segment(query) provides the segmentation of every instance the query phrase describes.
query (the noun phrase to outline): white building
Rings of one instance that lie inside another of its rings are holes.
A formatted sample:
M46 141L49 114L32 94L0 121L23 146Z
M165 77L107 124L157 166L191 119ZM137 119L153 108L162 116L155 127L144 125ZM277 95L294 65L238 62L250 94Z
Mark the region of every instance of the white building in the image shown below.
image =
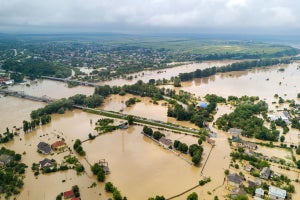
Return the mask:
M273 186L270 186L269 189L269 199L272 200L284 200L286 197L286 190L281 189Z
M260 198L264 198L264 190L261 188L256 188L255 192L255 196Z

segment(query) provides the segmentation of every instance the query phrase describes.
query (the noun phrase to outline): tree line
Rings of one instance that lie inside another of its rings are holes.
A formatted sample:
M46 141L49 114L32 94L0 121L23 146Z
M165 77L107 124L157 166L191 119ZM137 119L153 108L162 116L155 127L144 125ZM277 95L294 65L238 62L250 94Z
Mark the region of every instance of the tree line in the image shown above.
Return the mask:
M88 96L80 94L77 94L66 99L66 98L61 99L51 103L42 108L32 111L30 115L32 119L37 119L45 115L47 115L55 113L63 114L66 110L70 110L72 109L74 104L79 105L84 105L91 108L94 108L101 105L105 99L101 96L96 94Z
M247 61L239 62L230 64L222 67L215 67L207 68L202 70L200 69L195 70L197 71L186 73L181 73L180 72L179 77L181 81L187 81L191 80L195 78L199 78L208 77L217 73L221 73L234 71L238 71L250 69L258 67L265 67L280 64L289 64L291 61L291 59L259 59L261 60Z
M202 141L201 137L198 142L198 144L193 144L189 146L185 143L180 142L182 141L176 140L175 139L173 146L168 147L171 149L173 148L183 153L187 153L188 152L192 158L192 162L196 165L199 164L200 161L202 156L203 151L203 147L201 146L202 142ZM158 131L153 131L152 128L148 127L149 126L144 126L143 129L143 133L153 138L158 141L159 140L163 137L165 137L166 136L162 133Z

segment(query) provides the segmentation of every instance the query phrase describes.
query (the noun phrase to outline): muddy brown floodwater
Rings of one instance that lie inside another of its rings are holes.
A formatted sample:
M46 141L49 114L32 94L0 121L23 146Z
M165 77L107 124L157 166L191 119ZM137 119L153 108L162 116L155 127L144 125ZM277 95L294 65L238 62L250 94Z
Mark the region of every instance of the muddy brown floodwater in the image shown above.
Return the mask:
M112 81L100 82L100 84L104 84L121 86L127 84L133 84L139 80L143 80L143 82L147 82L151 79L155 79L156 80L166 78L164 79L169 79L172 77L177 76L181 73L191 72L196 70L197 69L203 69L214 66L218 67L233 63L234 62L238 62L238 60L233 60L235 61L229 60L226 60L222 61L207 61L200 63L192 63L181 65L176 67L158 70L151 70L147 71L147 70L140 72L127 75L127 77L132 76L132 80L121 79L121 78L110 80Z
M285 99L295 99L300 103L299 99L296 99L297 94L300 90L300 86L299 82L300 78L300 68L298 67L299 63L293 63L288 65L275 66L262 69L254 69L247 71L242 71L223 73L219 74L206 78L199 79L195 79L192 81L183 82L181 89L195 94L198 96L203 96L210 93L217 94L221 96L226 97L230 95L241 96L245 95L252 96L258 96L262 99L266 99L270 105L272 101L277 101L274 99L274 95L277 94ZM282 67L285 71L281 72L278 70Z
M10 85L8 89L16 91L23 92L26 94L40 97L45 95L52 98L56 99L65 98L72 96L76 94L82 94L89 95L93 94L94 90L94 87L79 86L71 88L68 88L68 87L67 83L55 81L47 80L39 80L35 82L32 81L28 83L30 83L30 87L29 87L24 84L22 84L11 86Z
M39 108L44 106L45 104L44 103L31 101L8 96L4 97L5 96L0 95L0 114L1 118L0 123L0 130L1 134L3 130L4 133L6 127L12 128L13 126L20 127L22 126L22 121L25 120L29 120L31 111Z
M177 194L198 184L198 181L205 177L211 177L212 181L204 186L200 187L176 199L186 199L187 195L195 191L203 199L213 199L214 195L224 200L224 195L229 193L223 184L224 176L224 170L228 168L230 161L229 155L231 151L227 139L227 133L212 128L217 134L216 145L212 150L210 144L204 143L204 154L200 167L192 166L175 154L159 146L151 140L141 134L142 126L135 126L125 130L118 130L98 137L94 140L84 143L83 147L87 153L87 159L91 164L103 158L108 161L111 172L107 179L115 184L122 193L130 199L146 199L151 196L162 195L169 197ZM83 159L79 160L85 166L87 173L77 176L75 171L59 172L47 175L39 175L36 180L30 168L33 162L37 162L46 157L56 159L59 163L68 152L46 156L38 154L35 146L41 141L51 143L57 140L58 136L65 139L70 148L73 144L75 139L87 139L89 133L96 134L94 130L94 123L102 116L86 113L79 110L74 110L61 115L53 114L51 124L41 127L30 133L16 137L14 141L5 145L1 144L20 153L27 152L23 156L23 160L28 166L24 188L18 199L54 199L59 193L70 189L72 185L79 185L83 199L106 199L112 196L104 192L103 184L98 184L93 188L88 188L96 179L90 172L88 163ZM266 99L268 103L275 101L274 96L275 92L284 98L295 99L297 94L300 90L300 71L297 67L298 63L288 65L271 67L264 69L255 69L248 71L226 73L182 83L181 89L194 93L202 97L207 93L214 93L221 96L236 95L236 96L249 95L258 96L262 99ZM157 106L152 103L150 98L136 97L142 101L126 108L125 103L132 95L121 96L113 95L106 99L104 104L100 109L111 110L167 122L171 122L189 127L198 128L188 122L179 122L172 118L167 118L167 105L162 105L163 101L159 101ZM29 115L31 111L46 104L17 98L0 96L0 110L1 116L0 127L3 132L6 127L21 126L24 119L29 120ZM22 84L8 88L17 91L23 91L27 94L39 96L45 95L57 99L74 95L78 93L89 95L93 93L93 88L80 86L69 89L65 83L46 80L41 80L37 83L31 83L30 88ZM183 66L162 70L140 73L134 78L133 82L121 79L105 82L110 85L117 85L130 84L141 78L146 82L152 78L169 78L183 72L193 71L198 68L205 68L209 66L219 66L233 62L231 61L187 64ZM180 140L190 145L197 142L197 138L186 135L179 135L166 130L165 135L173 140ZM219 105L215 119L232 110L229 105ZM294 141L300 132L293 129L285 136L289 142ZM279 155L283 158L289 159L286 152L270 152L262 147L261 151ZM288 176L299 177L298 173L284 171ZM284 68L284 72L279 72L278 68ZM292 198L298 199L298 192ZM296 190L298 191L300 186L296 185ZM190 158L185 154L184 158Z
M87 154L86 158L91 164L103 158L108 161L111 173L107 178L108 181L112 181L121 191L122 193L130 199L146 199L157 194L168 196L172 196L197 184L200 179L200 168L191 165L169 151L159 146L151 140L141 134L142 126L135 126L125 130L119 130L99 136L95 140L84 143L83 147ZM37 162L46 157L55 159L60 163L62 159L67 153L50 155L46 156L37 153L36 146L40 141L47 142L51 144L57 140L57 136L63 137L66 141L69 147L72 147L75 139L78 138L82 140L87 139L89 133L96 134L94 130L94 124L90 124L90 119L94 122L102 116L86 113L79 110L75 110L62 115L53 115L51 124L46 125L28 134L19 136L5 146L19 153L27 152L23 157L23 161L29 166L25 182L24 189L18 199L54 199L58 193L68 190L72 185L79 184L83 199L105 199L109 196L103 190L103 184L98 184L97 188L86 188L97 180L90 173L79 176L73 171L61 172L45 175L42 174L35 178L30 168L33 162ZM178 139L185 138L183 141L189 144L197 143L197 138L176 134L172 134L172 139ZM89 172L89 167L85 160L79 159ZM209 147L205 148L204 157L208 155ZM44 188L40 188L41 184Z

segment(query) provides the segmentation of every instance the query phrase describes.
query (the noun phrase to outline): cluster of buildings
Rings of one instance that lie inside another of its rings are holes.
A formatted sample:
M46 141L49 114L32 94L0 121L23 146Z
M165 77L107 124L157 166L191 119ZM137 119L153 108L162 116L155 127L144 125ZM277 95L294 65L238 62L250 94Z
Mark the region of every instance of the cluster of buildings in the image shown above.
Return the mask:
M269 188L268 193L267 193L270 200L282 200L286 199L287 195L287 194L286 190L281 189L277 187L271 186L269 186ZM255 196L252 198L255 200L264 200L267 195L265 195L265 191L261 188L256 188L255 192Z
M39 152L46 155L51 153L53 149L54 151L63 150L67 147L67 146L65 142L63 141L56 141L51 145L45 142L40 142L37 146L38 152ZM53 159L44 158L43 160L39 162L41 170L42 169L48 168L51 169L55 166L56 161Z
M230 128L228 131L232 136L231 142L235 144L238 147L240 147L252 150L256 150L257 149L257 145L256 143L244 140L240 137L242 132L244 131L242 129L234 128Z
M262 180L266 180L266 181L270 180L273 176L274 172L268 167L264 167L259 173L259 178L255 178L255 181L249 180L247 181L250 188L255 188L255 194L253 197L254 200L262 200L266 199L275 200L283 200L287 198L287 191L277 187L273 186L269 186L268 190L264 190L262 187ZM278 162L281 160L276 157L269 158L269 157L257 154L255 151L258 147L256 143L243 140L240 136L243 130L236 128L232 128L227 131L232 135L231 141L235 146L245 148L245 153L249 155L257 157L274 162ZM231 194L232 199L238 195L244 195L247 193L239 186L245 181L244 177L235 173L227 175L227 179L229 183L233 188ZM272 122L280 118L284 121L288 119L288 113L284 111L282 116L277 117L269 118ZM249 173L253 171L254 167L250 164L245 167L245 171L249 172Z
M45 142L41 142L37 145L38 151L39 152L43 154L50 154L52 150L62 150L66 148L67 146L65 142L63 141L57 141L55 142L51 145Z
M255 194L253 197L254 200L263 200L267 198L271 200L282 200L286 199L287 195L287 191L277 187L273 186L269 186L269 188L267 192L262 188L261 187L262 183L261 179L265 179L269 179L272 173L270 169L266 167L260 172L260 179L258 178L253 181L248 180L248 186L252 188L255 188ZM227 179L229 183L233 188L231 194L231 198L234 198L239 195L246 195L246 193L240 186L245 180L245 178L235 173L227 175Z

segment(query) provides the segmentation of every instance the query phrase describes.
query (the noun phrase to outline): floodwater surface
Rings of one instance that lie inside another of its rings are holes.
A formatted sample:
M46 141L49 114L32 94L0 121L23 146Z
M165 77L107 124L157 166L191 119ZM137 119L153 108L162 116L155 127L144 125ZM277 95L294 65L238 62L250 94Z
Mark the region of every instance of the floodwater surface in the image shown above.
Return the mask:
M107 176L107 181L111 181L129 199L146 199L151 196L162 195L170 197L186 190L198 184L198 181L206 177L211 177L212 181L204 186L196 189L176 199L186 199L187 195L195 191L203 199L213 199L214 195L224 200L224 195L229 193L224 182L224 170L229 167L230 159L229 155L231 151L227 139L230 135L214 128L211 123L212 131L217 132L216 146L212 148L208 143L203 143L204 151L200 166L192 166L172 152L163 148L141 134L142 126L134 126L124 130L119 130L99 136L94 140L83 143L83 147L87 154L86 159L80 159L87 172L79 176L72 170L45 175L42 174L35 178L31 169L32 162L38 162L44 158L55 158L59 163L68 152L45 156L37 153L36 145L41 141L52 143L59 139L64 138L68 146L72 149L75 139L87 140L89 133L96 135L95 122L103 116L86 113L79 110L73 110L61 115L57 114L52 115L52 122L27 134L22 134L4 146L14 150L18 153L24 153L22 161L28 165L24 188L18 199L55 199L56 195L67 190L71 189L72 185L79 185L83 199L106 199L112 196L104 192L104 185L99 183L93 188L88 188L97 179L90 172L88 163L94 163L102 159L107 159L112 174ZM209 92L226 97L230 95L241 96L245 95L252 96L258 96L262 99L266 99L268 103L276 101L273 94L277 94L285 99L296 99L296 95L300 90L300 71L296 62L288 65L284 65L246 71L225 73L202 79L197 79L187 82L183 82L180 89L188 91L202 97ZM166 122L171 122L193 128L198 128L188 122L179 122L172 118L167 117L167 106L163 100L154 105L150 98L136 97L142 101L130 107L126 107L124 102L134 95L113 95L106 99L104 105L100 109L110 110ZM1 131L5 131L5 127L21 126L24 119L29 120L31 111L44 106L46 104L17 98L1 96L0 101L1 120L0 125ZM27 94L39 96L47 96L57 99L74 95L78 93L89 95L93 93L94 88L81 86L73 88L68 88L66 83L47 80L41 80L36 83L31 83L30 87L23 85L17 85L8 88L17 91L23 91ZM119 79L106 82L110 85L116 85L131 84L142 78L146 82L152 78L169 78L183 72L193 71L197 69L228 64L233 61L196 63L168 69L136 73L137 77L130 81ZM182 134L176 134L170 131L164 131L165 135L172 140L179 140L190 145L198 142L197 138ZM219 105L215 120L221 115L232 111L231 105ZM286 136L286 142L299 143L294 141L300 132L292 128ZM268 149L260 148L263 153L275 154L284 159L289 159L289 154L282 151L269 151ZM298 173L284 171L288 176L299 177ZM292 198L298 200L298 192ZM181 155L185 158L190 159L189 155ZM278 68L284 68L283 72L279 72ZM296 185L296 191L300 187Z
M181 73L186 73L195 71L197 69L203 69L215 66L216 67L218 67L230 64L234 62L238 62L236 59L235 61L229 60L225 60L223 61L207 61L199 63L190 63L170 68L158 70L147 70L140 72L126 75L128 76L126 77L132 77L132 79L130 80L119 78L104 82L100 82L100 84L104 84L121 86L126 84L131 85L129 84L133 84L139 80L143 80L143 82L147 82L151 79L156 79L154 80L163 79L169 79L172 77L178 76Z

